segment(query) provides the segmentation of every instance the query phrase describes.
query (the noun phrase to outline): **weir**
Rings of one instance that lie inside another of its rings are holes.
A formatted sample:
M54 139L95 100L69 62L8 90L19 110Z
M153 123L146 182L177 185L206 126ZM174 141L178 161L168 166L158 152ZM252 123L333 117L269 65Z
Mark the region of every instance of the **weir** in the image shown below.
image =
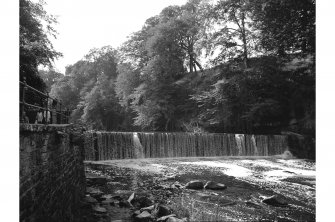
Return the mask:
M170 133L152 132L148 133L144 132L111 132L89 131L84 134L85 140L84 147L86 160L96 160L127 159L150 158L183 157L198 157L221 156L267 156L283 154L288 148L288 135L257 135L237 134L215 133L202 134L192 133Z

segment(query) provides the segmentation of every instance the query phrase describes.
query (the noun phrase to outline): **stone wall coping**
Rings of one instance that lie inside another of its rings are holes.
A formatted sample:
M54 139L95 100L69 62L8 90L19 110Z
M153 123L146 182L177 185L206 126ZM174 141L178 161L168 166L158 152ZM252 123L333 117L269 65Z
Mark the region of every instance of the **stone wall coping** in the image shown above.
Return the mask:
M49 125L43 124L36 124L20 123L20 132L28 131L29 132L47 132L60 131L65 132L70 129L73 124L47 124Z

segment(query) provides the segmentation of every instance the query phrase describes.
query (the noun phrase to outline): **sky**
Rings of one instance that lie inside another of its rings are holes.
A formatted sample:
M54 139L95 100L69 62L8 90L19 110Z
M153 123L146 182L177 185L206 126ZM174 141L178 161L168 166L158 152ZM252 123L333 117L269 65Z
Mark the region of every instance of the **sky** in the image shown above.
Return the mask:
M170 5L180 5L185 4L187 0L45 0L46 5L43 7L47 12L57 17L58 24L54 25L58 33L57 39L50 37L51 42L56 50L63 53L63 57L55 61L54 65L55 69L62 73L65 73L65 67L78 61L94 47L98 48L103 46L110 45L115 48L121 45L131 33L140 30L147 19L160 13L162 9Z

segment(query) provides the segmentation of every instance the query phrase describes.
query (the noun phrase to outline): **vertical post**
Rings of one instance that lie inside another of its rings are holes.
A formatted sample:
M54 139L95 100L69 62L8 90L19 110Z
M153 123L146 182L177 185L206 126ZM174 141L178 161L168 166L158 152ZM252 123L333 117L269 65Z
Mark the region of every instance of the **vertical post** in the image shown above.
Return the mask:
M62 124L62 120L63 116L62 111L62 105L60 100L60 124Z
M48 106L49 96L47 92L46 95L46 99L45 112L44 111L45 115L45 124L48 124L48 120L47 122L48 118Z
M25 108L25 92L27 88L26 79L26 77L23 77L23 81L24 85L22 91L22 98L21 113L21 122L25 122L25 115L24 117L25 110L24 112Z

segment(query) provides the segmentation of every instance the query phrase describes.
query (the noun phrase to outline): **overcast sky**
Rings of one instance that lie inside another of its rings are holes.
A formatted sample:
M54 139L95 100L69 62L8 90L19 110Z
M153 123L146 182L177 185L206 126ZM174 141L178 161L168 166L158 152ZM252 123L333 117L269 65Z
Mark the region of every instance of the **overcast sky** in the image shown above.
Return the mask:
M56 50L63 53L63 57L55 61L55 67L59 72L65 73L65 66L72 64L79 60L92 48L110 45L116 48L125 41L127 36L133 32L140 30L146 19L160 13L162 9L170 5L181 5L186 3L186 0L45 0L46 4L44 8L50 14L58 16L58 23L55 27L59 34L56 39L50 38Z

